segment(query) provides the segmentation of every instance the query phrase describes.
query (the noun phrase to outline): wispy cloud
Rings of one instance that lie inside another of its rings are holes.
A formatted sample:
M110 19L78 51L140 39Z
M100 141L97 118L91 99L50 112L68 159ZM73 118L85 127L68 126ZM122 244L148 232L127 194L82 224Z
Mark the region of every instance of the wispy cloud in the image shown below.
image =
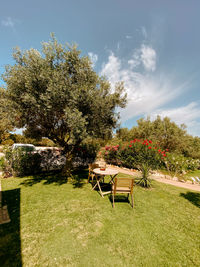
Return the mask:
M15 24L15 22L11 17L7 17L1 21L1 25L7 27L14 28Z
M92 63L93 66L93 68L98 60L98 55L92 52L89 52L88 55Z
M156 60L157 58L156 51L150 46L142 44L140 48L139 49L135 49L131 59L128 60L128 63L133 70L135 68L142 64L146 71L152 71L152 72L156 70Z
M183 83L176 86L175 85L174 81L169 78L165 75L159 74L156 75L151 72L147 71L151 67L145 67L144 62L147 62L141 57L141 53L137 54L140 56L131 57L128 61L129 65L128 63L124 68L121 60L111 52L108 59L107 63L102 66L101 75L105 75L111 83L112 88L114 88L114 84L118 81L124 81L125 86L128 97L128 103L126 108L120 111L121 115L122 122L123 122L136 116L150 114L167 103L173 100L181 93L186 89L188 83ZM144 66L144 70L140 72L135 70L132 65L142 64L140 63L142 62ZM131 63L130 60L135 60L135 61Z
M146 70L151 71L155 71L156 67L156 53L154 49L150 47L143 44L141 47L141 59L144 66Z
M126 39L132 39L132 36L130 35L126 35Z

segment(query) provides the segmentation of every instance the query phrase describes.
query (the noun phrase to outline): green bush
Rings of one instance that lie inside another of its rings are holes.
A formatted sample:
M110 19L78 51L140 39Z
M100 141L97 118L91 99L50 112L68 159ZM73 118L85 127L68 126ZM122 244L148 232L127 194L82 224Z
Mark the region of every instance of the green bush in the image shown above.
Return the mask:
M189 171L193 171L198 169L200 165L200 161L198 159L194 159L187 157L182 156L184 155L172 153L168 153L168 155L164 162L167 170L172 177L178 175L182 175Z
M15 142L11 139L7 139L5 140L0 144L5 145L12 146L14 143Z
M73 163L75 167L82 166L86 166L90 163L94 162L97 156L97 154L100 148L100 144L99 144L98 140L90 138L86 138L80 145L80 146L75 149L74 154L74 158Z
M104 157L107 163L115 162L125 167L139 169L142 173L142 177L140 183L146 187L150 185L149 173L151 169L152 170L159 168L163 165L163 160L166 156L166 151L162 150L153 144L151 140L143 140L135 139L129 142L119 144L121 145L111 146L106 146L104 152Z
M0 171L2 171L5 164L5 160L4 157L1 157L0 160Z
M29 175L41 172L41 155L38 153L34 151L30 151L30 148L20 148L20 147L15 150L13 150L10 148L6 148L5 153L6 162L5 167L6 169L11 168L14 175L18 176L22 176Z

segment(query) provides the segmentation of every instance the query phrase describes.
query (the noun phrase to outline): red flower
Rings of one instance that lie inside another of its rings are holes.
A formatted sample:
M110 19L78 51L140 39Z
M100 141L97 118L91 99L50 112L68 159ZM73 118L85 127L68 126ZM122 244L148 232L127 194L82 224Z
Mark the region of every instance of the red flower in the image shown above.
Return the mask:
M158 152L160 153L161 151L159 148Z
M164 157L166 157L166 154L163 154Z
M151 149L151 146L149 146L148 149Z
M129 147L132 147L132 145L129 145Z
M166 151L169 151L167 148Z
M151 139L150 141L149 139L149 143L152 143Z

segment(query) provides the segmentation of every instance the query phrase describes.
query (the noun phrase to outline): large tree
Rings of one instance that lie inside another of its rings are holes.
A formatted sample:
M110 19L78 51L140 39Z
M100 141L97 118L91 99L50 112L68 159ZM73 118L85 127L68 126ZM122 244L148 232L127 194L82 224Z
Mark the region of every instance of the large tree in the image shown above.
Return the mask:
M14 129L13 124L13 111L11 102L8 99L7 90L6 92L5 88L0 88L0 143L6 139L9 135L9 132Z
M104 77L99 77L92 68L92 64L87 56L81 56L81 53L74 44L73 46L59 44L55 37L52 35L50 41L42 44L42 52L32 49L25 51L21 51L18 47L13 54L13 58L17 62L13 65L6 66L5 72L3 78L7 86L6 90L9 98L16 112L15 118L16 126L25 128L26 135L33 137L47 137L62 147L68 156L73 154L74 149L81 143L83 139L89 136L94 137L108 137L117 124L118 118L118 113L116 113L116 107L124 107L126 103L126 95L124 91L123 83L117 83L113 92L109 83Z

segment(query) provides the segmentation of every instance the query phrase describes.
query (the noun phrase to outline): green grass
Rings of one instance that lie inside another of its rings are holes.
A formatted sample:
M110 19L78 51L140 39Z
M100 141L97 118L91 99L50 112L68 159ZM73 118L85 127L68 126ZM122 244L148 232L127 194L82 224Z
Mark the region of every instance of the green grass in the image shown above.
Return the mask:
M194 170L196 171L191 171L186 174L185 176L188 177L197 177L195 176L200 177L200 170Z
M91 191L91 185L86 183L87 172L83 172L76 175L74 181L68 181L57 176L42 177L10 178L2 180L3 194L3 200L8 206L11 222L0 226L0 258L1 266L84 266L189 266L200 266L200 194L153 181L152 189L146 189L136 186L134 190L135 207L132 209L129 203L121 197L116 202L116 206L114 210L108 195L102 198L97 191Z

